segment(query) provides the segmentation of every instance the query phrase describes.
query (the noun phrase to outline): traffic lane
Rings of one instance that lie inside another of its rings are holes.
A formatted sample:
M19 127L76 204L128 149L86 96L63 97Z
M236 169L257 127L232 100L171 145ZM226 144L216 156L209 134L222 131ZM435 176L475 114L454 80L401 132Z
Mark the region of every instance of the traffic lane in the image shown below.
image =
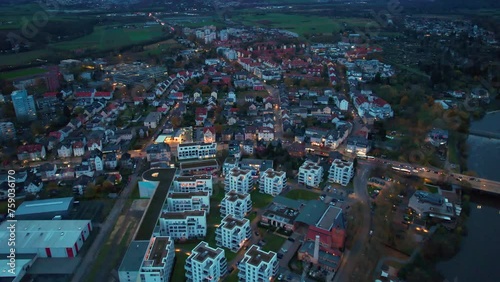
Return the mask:
M300 247L301 243L300 237L297 239L294 238L294 242L288 240L284 242L281 248L278 252L279 253L283 254L283 255L282 259L279 259L279 265L282 267L288 267L288 264Z

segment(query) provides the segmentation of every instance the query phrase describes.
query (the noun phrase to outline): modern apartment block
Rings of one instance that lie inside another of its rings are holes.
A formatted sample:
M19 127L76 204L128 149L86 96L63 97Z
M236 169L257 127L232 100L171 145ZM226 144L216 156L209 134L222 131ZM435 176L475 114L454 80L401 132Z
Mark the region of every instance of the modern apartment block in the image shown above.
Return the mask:
M239 219L243 219L247 213L251 211L252 207L252 203L251 201L250 194L244 194L238 193L234 191L231 191L226 194L221 203L221 207L220 211L222 216L231 215L235 218Z
M169 237L159 236L161 237L151 237L150 243L143 260L138 276L141 282L150 282L169 281L175 257L174 241Z
M225 191L227 192L231 191L235 191L243 194L250 193L253 188L254 180L253 182L252 172L249 170L245 170L235 167L229 171L229 172L225 177L224 183L225 185Z
M16 136L16 130L13 123L11 122L0 122L0 141L10 140L14 140Z
M278 271L279 263L278 265L277 253L270 251L266 252L260 249L260 247L254 245L248 249L240 263L238 267L239 269L238 278L239 276L239 281L271 281Z
M218 281L227 273L227 261L225 257L225 251L221 248L212 248L205 242L200 242L192 251L185 263L186 277L186 282L195 282Z
M215 158L217 153L217 143L187 143L183 144L179 144L177 150L178 160L199 159Z
M317 188L321 182L323 177L323 167L322 167L315 163L310 161L305 161L301 166L299 169L298 182L298 183L307 185L308 186L312 187Z
M329 179L328 177L329 182L337 183L342 185L343 186L347 186L347 185L350 181L354 175L354 171L353 162L346 161L338 159L335 159L332 163L332 164L329 170Z
M286 186L286 172L282 171L276 171L270 168L260 175L260 179L259 188L261 192L275 196L281 193Z
M185 193L196 192L207 192L211 197L213 189L213 183L211 175L195 175L193 176L177 176L174 180L172 186L174 192L181 192Z
M209 192L199 191L197 192L170 192L167 196L167 210L173 212L180 212L194 210L203 210L209 213L210 207L210 197L208 193Z
M17 90L12 92L11 96L16 116L18 120L23 121L29 121L36 120L37 117L36 113L36 109L33 96L32 95L28 95L26 90Z
M241 219L237 219L230 215L226 215L222 220L220 225L216 230L216 241L218 247L224 247L229 249L234 252L238 252L243 245L251 236L252 232L249 220L245 218Z
M207 229L206 212L204 211L186 211L182 212L163 212L160 216L159 220L160 224L160 236L170 236L174 240L178 239L182 239L201 238L206 236Z

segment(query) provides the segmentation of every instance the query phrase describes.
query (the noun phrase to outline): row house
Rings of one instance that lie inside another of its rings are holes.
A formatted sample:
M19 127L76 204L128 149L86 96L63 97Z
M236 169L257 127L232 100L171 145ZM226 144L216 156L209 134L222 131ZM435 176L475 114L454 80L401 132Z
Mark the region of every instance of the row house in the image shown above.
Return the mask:
M217 151L217 143L186 143L182 144L179 144L177 150L179 160L198 159L215 158Z
M44 146L40 144L33 144L29 145L23 145L18 147L17 150L17 154L18 160L23 161L38 161L42 160L46 158L46 151L45 146Z
M192 176L177 176L174 180L172 186L173 192L181 192L185 193L198 192L207 192L211 197L213 189L213 181L211 175L194 175Z
M210 210L210 197L208 192L202 191L195 192L170 192L167 196L167 210L173 212L180 212L194 210L201 210L206 211L208 214Z

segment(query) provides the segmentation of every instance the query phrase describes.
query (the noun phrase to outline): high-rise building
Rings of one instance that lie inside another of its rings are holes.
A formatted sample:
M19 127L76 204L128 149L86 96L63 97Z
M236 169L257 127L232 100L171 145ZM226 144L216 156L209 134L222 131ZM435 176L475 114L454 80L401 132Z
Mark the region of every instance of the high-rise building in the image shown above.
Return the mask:
M351 162L338 159L335 159L332 163L332 164L329 170L329 182L332 182L340 184L343 186L347 186L351 179L354 175L354 170L353 163Z
M275 171L271 168L270 168L260 175L260 179L259 188L261 192L275 196L281 193L286 186L286 172L282 171Z
M307 185L308 186L317 188L321 182L323 177L323 167L322 167L315 163L310 161L305 161L301 166L299 169L298 183Z
M186 282L193 282L218 281L227 273L227 261L225 255L225 251L221 248L212 248L205 242L200 242L192 251L192 252L186 260L185 266L186 274Z
M27 94L27 90L18 90L13 92L12 92L11 96L13 104L17 119L21 121L30 121L36 119L36 110L34 101L33 96Z
M238 267L239 269L238 278L239 276L239 281L272 281L273 277L277 274L279 265L276 253L271 251L266 252L260 249L260 247L254 245L248 249L244 257Z
M232 215L228 215L223 218L220 225L216 230L216 238L217 246L227 248L234 252L238 252L245 242L250 238L252 234L249 220L245 218L241 219L237 219L231 216Z
M11 122L0 122L0 141L11 140L15 139L16 135L16 131L13 123Z
M221 208L220 210L221 216L231 215L236 218L240 219L244 218L246 214L250 212L252 208L252 204L250 194L241 194L234 191L231 191L226 194L221 203Z
M231 169L225 177L224 183L226 192L233 191L233 190L239 193L245 194L250 193L253 187L253 178L251 170L246 170L235 167L235 168Z

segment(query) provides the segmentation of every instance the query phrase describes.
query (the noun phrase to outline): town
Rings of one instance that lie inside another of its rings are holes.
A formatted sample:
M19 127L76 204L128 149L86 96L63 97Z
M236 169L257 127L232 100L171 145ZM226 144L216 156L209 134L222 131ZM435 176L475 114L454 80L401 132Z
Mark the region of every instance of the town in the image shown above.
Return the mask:
M458 253L476 193L494 198L500 194L500 180L476 172L468 164L468 136L498 140L500 133L487 129L469 129L472 118L479 119L498 110L498 68L473 61L463 63L472 51L476 60L498 48L498 34L473 22L444 17L412 16L389 17L378 35L365 34L359 29L369 21L365 18L340 19L338 32L317 31L334 23L319 24L330 19L318 13L317 28L308 16L282 12L302 7L232 2L196 3L177 5L174 12L131 12L98 14L98 18L116 19L121 23L102 28L120 32L160 34L156 41L135 42L132 48L104 54L82 45L54 61L39 60L39 65L0 72L0 141L2 146L0 179L1 247L2 277L17 281L443 281L443 277L434 266L440 260L449 259ZM34 52L29 45L10 46L0 57ZM433 65L429 49L444 50L439 66ZM121 3L96 1L99 9L112 10ZM219 20L191 17L209 14L210 10L223 15ZM64 7L80 9L87 3L65 0ZM15 240L15 266L9 268L11 244ZM295 17L303 19L301 28L286 23ZM8 230L15 218L15 236ZM303 9L314 12L319 2ZM454 43L467 37L464 48Z

